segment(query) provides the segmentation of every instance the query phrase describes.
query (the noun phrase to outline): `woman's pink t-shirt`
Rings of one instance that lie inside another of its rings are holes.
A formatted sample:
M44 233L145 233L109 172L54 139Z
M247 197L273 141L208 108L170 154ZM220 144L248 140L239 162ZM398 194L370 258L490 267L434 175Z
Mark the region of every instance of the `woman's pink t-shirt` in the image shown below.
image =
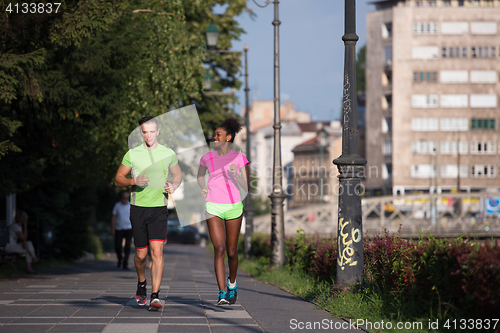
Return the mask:
M231 204L241 202L240 193L237 180L230 171L230 164L236 165L239 174L240 168L249 163L245 156L241 153L232 150L224 156L218 156L216 151L209 152L201 157L200 164L208 169L209 177L207 186L208 190L206 201L214 203Z

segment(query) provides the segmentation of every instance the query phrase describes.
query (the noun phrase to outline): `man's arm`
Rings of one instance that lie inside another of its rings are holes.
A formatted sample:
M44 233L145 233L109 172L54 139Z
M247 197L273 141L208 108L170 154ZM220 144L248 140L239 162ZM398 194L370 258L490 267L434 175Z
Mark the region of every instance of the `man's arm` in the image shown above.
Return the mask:
M172 194L179 187L182 182L182 172L180 168L178 163L174 165L169 167L169 170L172 175L172 183L170 183L166 182L166 189L168 193Z
M135 179L130 179L125 177L130 173L130 172L132 168L128 166L121 164L116 174L115 179L115 186L122 187L128 187L126 186L136 185Z
M119 168L115 177L115 186L121 187L125 187L133 185L143 186L146 185L149 180L149 178L145 176L145 172L135 178L130 178L132 179L126 178L126 177L131 170L133 168L121 164Z

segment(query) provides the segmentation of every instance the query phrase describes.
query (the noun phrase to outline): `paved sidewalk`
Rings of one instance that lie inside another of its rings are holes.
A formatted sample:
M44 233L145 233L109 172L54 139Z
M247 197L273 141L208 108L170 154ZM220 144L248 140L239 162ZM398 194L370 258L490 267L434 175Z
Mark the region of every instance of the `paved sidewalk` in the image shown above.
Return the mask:
M125 271L117 268L113 253L108 259L95 262L69 265L47 270L38 274L0 281L0 333L43 332L79 332L130 333L170 332L222 333L285 332L301 331L312 332L362 332L358 330L337 329L344 322L330 317L328 313L315 307L311 304L270 285L258 281L240 271L237 279L239 291L237 303L233 305L215 306L218 294L213 268L213 258L207 249L194 246L168 244L165 248L165 270L160 295L165 305L160 312L148 312L148 306L139 307L135 302L136 274L133 270ZM316 329L306 329L307 322L313 325L316 321ZM148 288L148 299L151 291L149 283Z

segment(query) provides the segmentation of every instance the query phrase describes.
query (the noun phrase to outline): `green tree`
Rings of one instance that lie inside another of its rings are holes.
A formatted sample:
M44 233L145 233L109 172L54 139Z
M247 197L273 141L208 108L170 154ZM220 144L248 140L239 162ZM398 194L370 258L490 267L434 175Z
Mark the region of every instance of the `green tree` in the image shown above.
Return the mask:
M356 63L356 87L357 93L366 91L366 44L360 48L357 54Z

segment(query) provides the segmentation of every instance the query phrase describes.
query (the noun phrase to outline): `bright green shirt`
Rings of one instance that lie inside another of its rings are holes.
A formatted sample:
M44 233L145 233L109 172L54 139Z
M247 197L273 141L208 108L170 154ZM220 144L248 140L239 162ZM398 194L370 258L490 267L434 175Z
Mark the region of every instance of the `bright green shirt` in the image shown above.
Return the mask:
M122 164L132 168L132 176L135 178L143 173L150 179L144 188L137 185L132 186L131 204L136 206L145 207L154 207L167 206L168 201L164 194L165 183L169 172L169 167L177 164L178 160L175 152L171 149L159 144L155 149L149 150L143 144L128 151L122 160Z

